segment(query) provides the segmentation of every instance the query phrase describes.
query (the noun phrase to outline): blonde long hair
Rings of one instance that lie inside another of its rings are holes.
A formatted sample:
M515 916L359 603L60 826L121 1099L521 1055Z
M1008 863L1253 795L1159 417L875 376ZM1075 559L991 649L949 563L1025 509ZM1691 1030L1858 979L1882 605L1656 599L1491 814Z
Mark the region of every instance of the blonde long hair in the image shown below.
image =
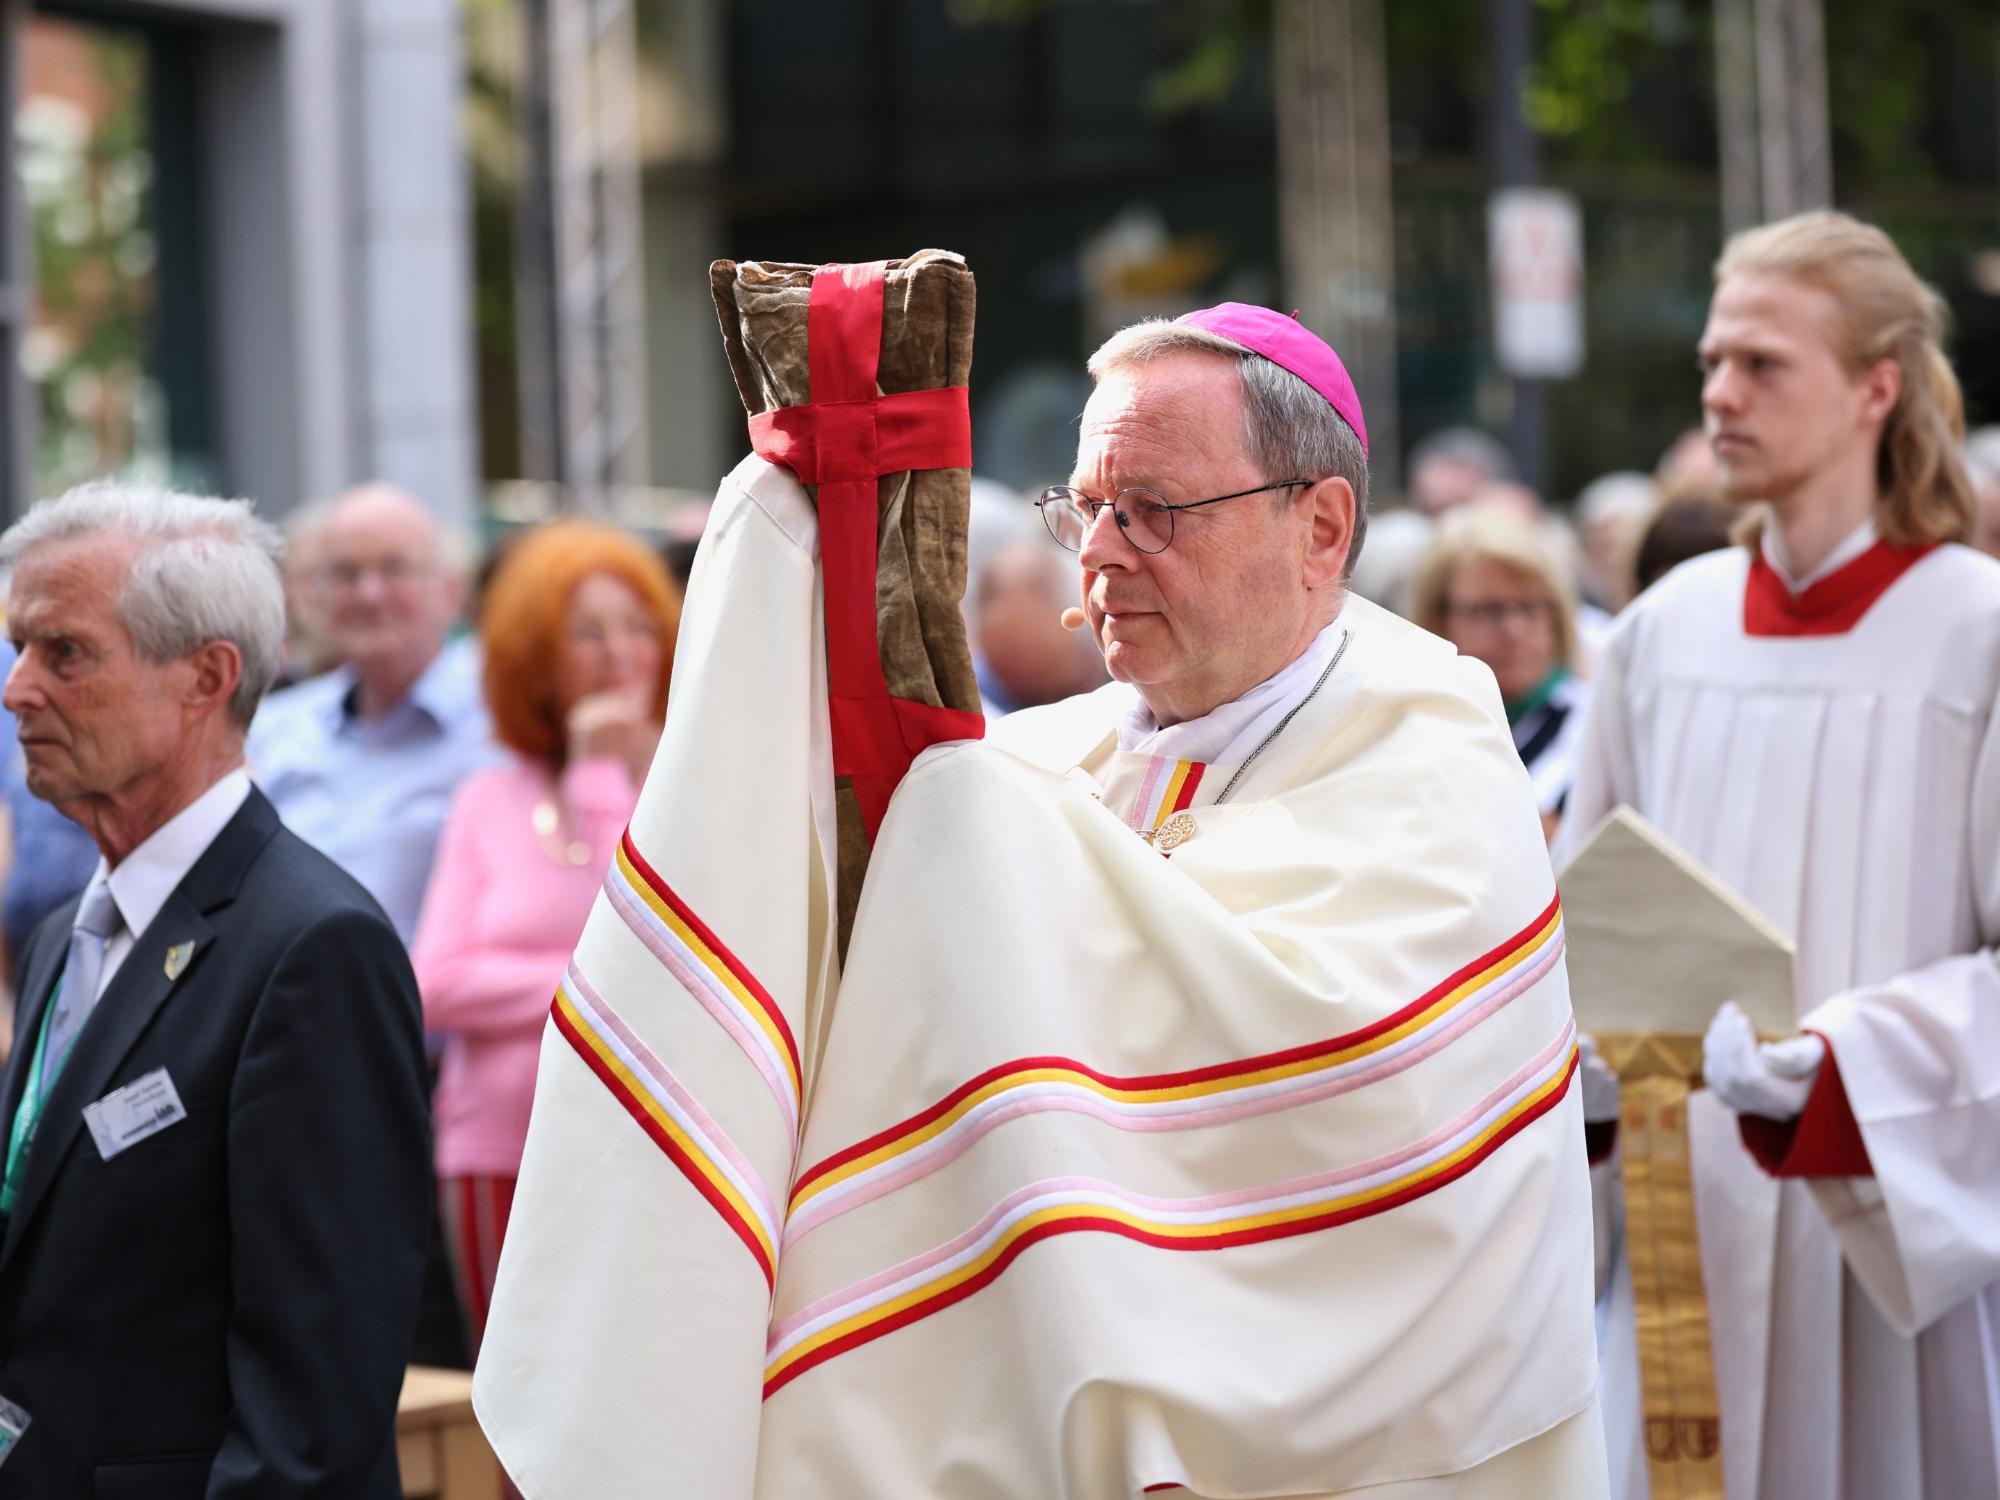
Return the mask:
M1728 240L1714 268L1715 281L1737 272L1779 275L1826 292L1835 305L1835 322L1829 333L1832 349L1850 370L1858 373L1887 358L1901 366L1901 391L1885 422L1877 459L1879 532L1891 543L1909 545L1969 539L1976 510L1975 494L1960 453L1965 413L1959 382L1941 346L1949 315L1943 299L1919 278L1885 232L1837 211L1813 211L1742 232Z

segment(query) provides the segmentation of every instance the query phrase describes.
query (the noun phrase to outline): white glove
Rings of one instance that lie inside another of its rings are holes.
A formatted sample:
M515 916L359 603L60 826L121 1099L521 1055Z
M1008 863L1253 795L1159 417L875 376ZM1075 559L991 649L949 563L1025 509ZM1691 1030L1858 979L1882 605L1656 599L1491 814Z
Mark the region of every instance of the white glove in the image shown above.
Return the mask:
M1771 1043L1759 1043L1750 1020L1735 1003L1723 1003L1705 1035L1703 1071L1706 1084L1724 1104L1737 1113L1788 1121L1801 1113L1810 1094L1826 1049L1821 1039L1810 1034Z
M1601 1056L1595 1038L1586 1033L1579 1033L1580 1074L1583 1112L1586 1123L1599 1124L1618 1120L1620 1116L1621 1093L1618 1075Z

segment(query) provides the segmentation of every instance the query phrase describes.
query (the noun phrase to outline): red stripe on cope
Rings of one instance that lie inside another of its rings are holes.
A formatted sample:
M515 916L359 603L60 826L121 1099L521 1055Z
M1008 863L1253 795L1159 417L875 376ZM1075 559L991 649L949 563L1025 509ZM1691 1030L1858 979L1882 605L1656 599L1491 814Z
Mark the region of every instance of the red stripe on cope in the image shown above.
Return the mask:
M1207 765L1200 762L1191 762L1189 771L1183 783L1172 810L1176 812L1185 810L1191 806Z
M1559 1084L1472 1154L1446 1170L1378 1200L1298 1220L1211 1236L1195 1241L1155 1233L1116 1219L1085 1216L1046 1222L1024 1232L979 1273L935 1297L921 1301L815 1349L766 1382L763 1395L767 1400L792 1380L830 1359L930 1316L972 1296L996 1280L1021 1253L1035 1243L1063 1234L1087 1231L1103 1232L1161 1249L1198 1253L1294 1237L1372 1217L1429 1195L1470 1173L1529 1125L1557 1106L1567 1094L1580 1061L1574 1050Z
M551 1019L576 1053L612 1095L710 1205L750 1251L769 1292L774 1290L774 1267L754 1229L627 1088L572 1023L559 1002L552 1005Z
M1004 1077L1024 1070L1057 1069L1072 1071L1109 1088L1137 1091L1204 1083L1321 1057L1362 1043L1404 1024L1456 987L1525 944L1558 913L1559 893L1518 933L1462 967L1414 1001L1368 1025L1334 1037L1270 1053L1179 1072L1127 1077L1105 1074L1071 1058L1050 1055L1019 1058L996 1065L957 1088L929 1108L819 1162L800 1175L794 1188L792 1203L814 1182L835 1170L943 1117L970 1095Z
M1754 1115L1739 1116L1739 1131L1747 1149L1767 1174L1778 1178L1871 1177L1876 1174L1844 1088L1833 1047L1824 1034L1808 1030L1825 1044L1825 1056L1801 1115L1785 1122Z
M881 667L876 623L877 483L882 476L903 471L971 467L971 443L966 388L957 387L884 395L877 392L886 262L822 266L815 272L808 308L808 349L811 402L750 417L753 451L817 487L829 685L829 713L835 774L849 777L871 842L897 784L917 754L933 743L983 736L983 716L891 696Z
M621 845L629 862L642 879L743 985L777 1030L789 1059L794 1075L802 1079L801 1063L795 1039L781 1008L748 967L671 888L639 851L628 827L621 838Z
M1743 619L1745 632L1751 636L1819 636L1843 634L1852 629L1898 579L1933 549L1935 544L1901 548L1880 540L1860 556L1795 596L1761 552L1754 553L1746 584Z

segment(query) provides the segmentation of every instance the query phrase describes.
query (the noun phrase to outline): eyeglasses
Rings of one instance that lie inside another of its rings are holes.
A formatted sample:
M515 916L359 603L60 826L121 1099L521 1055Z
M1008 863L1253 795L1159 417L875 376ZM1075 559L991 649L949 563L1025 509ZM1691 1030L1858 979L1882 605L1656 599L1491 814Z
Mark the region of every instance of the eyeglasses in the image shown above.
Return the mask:
M1501 629L1516 619L1525 624L1543 624L1554 614L1553 604L1546 600L1481 600L1447 605L1447 614L1485 629Z
M343 560L321 565L313 570L312 576L317 583L331 590L344 591L355 589L369 576L377 577L385 587L394 588L428 575L432 570L425 562L405 556L393 556L376 561L359 561Z
M1104 509L1109 507L1126 539L1137 549L1150 555L1164 551L1173 540L1176 513L1275 490L1309 486L1318 481L1295 478L1195 502L1173 503L1148 488L1124 488L1109 500L1095 499L1070 486L1054 486L1045 490L1035 502L1052 537L1067 550L1079 553L1090 530Z

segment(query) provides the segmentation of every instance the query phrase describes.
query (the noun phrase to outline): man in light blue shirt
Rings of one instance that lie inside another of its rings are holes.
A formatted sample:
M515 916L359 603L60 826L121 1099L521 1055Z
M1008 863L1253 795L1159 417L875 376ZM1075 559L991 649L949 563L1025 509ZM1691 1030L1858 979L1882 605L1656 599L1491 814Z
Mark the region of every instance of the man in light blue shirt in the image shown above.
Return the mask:
M436 523L419 501L388 486L372 485L342 495L328 511L320 532L320 557L309 578L317 611L345 665L271 697L258 712L248 746L253 775L293 831L337 861L377 898L407 945L415 929L439 836L454 790L465 775L495 759L475 643L445 639L465 599L463 574L447 556Z

